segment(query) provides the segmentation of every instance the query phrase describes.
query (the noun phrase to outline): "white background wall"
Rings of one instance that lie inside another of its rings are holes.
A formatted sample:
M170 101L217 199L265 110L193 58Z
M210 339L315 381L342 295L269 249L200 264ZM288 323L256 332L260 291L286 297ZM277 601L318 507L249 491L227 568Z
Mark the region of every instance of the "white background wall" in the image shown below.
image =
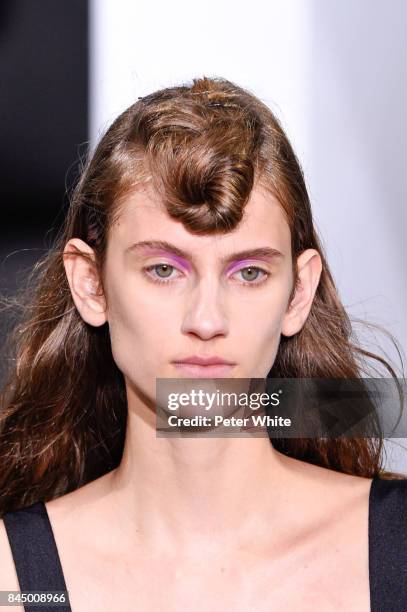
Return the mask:
M315 217L340 294L350 314L381 324L396 336L405 352L407 345L406 305L407 221L406 145L407 141L407 48L405 44L407 25L407 3L403 0L393 0L387 3L377 0L253 0L249 3L241 0L208 0L201 4L178 0L170 2L145 0L91 0L91 140L93 144L116 116L138 97L162 87L188 81L197 76L222 76L251 90L268 104L279 116L304 168ZM407 470L407 451L399 452L396 442L407 444L407 439L389 443L389 467ZM393 360L398 359L395 350L380 337L360 334L373 350L386 351Z

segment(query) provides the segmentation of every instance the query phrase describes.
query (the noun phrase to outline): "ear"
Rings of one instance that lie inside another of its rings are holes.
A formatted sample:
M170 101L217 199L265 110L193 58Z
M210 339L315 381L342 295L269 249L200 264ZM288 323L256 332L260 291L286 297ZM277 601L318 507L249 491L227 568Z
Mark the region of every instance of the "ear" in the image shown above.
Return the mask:
M106 301L103 292L99 291L100 281L98 277L94 251L87 243L77 238L73 238L67 242L64 249L63 260L68 281L74 302L83 320L93 326L101 326L107 321L106 310ZM81 256L83 252L87 257Z
M322 262L319 252L314 249L307 249L297 258L297 265L298 281L296 287L295 293L284 316L281 333L285 336L292 336L301 330L309 314L315 294L319 282L322 269Z

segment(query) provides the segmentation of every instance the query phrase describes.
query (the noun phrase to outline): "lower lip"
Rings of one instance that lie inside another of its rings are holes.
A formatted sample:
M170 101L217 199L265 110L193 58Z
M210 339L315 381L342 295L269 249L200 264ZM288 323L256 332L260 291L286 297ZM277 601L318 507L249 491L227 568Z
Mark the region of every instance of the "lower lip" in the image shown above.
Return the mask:
M174 365L177 369L179 371L187 377L209 378L214 377L223 377L227 378L234 367L234 365L230 364L201 365L188 363L174 363Z

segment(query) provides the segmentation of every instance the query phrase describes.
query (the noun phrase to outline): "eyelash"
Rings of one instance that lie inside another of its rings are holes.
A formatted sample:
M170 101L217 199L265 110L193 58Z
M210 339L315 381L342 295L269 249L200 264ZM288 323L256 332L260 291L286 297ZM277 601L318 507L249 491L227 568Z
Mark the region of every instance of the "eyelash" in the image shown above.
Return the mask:
M263 274L263 280L257 281L247 281L239 282L239 284L247 286L258 286L263 284L267 280L270 275L270 273L257 266L245 266L236 272L242 272L243 270L252 269L259 271ZM178 269L170 264L162 263L154 264L143 269L151 281L160 284L167 284L173 281L171 278L167 279L163 279L158 277L153 277L150 272L161 265L165 265L174 270Z

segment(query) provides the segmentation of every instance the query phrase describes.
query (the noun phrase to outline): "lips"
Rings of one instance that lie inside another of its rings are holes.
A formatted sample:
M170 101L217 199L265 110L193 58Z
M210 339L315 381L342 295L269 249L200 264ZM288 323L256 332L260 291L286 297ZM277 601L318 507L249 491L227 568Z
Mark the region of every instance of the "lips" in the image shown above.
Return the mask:
M236 364L215 356L206 358L195 356L191 356L173 362L173 363L177 370L187 377L209 378L218 377L223 377L228 378L231 371Z
M188 357L175 360L174 359L174 363L179 364L193 364L202 366L225 365L235 365L234 363L215 356L211 357L206 357L190 356Z

